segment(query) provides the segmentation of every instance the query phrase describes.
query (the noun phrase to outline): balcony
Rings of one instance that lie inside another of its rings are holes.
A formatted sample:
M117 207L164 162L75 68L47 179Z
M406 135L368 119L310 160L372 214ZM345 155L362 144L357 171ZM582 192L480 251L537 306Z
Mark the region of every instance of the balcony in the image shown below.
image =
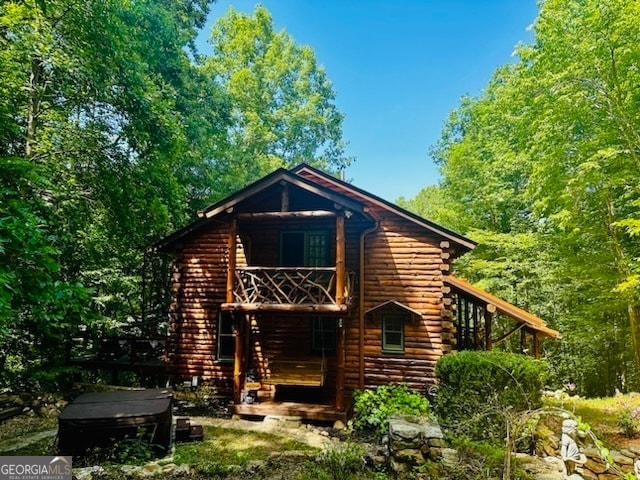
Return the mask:
M235 278L233 292L233 302L224 304L222 308L226 310L262 311L285 311L329 313L347 311L352 301L355 272L346 272L344 282L344 290L341 296L336 295L337 271L336 267L243 267L235 269Z

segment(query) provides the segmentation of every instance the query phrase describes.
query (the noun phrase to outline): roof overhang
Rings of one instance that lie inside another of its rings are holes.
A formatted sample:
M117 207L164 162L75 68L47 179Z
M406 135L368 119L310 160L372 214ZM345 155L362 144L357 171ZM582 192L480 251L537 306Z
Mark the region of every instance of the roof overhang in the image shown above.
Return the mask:
M525 327L538 333L543 336L547 336L553 338L561 338L561 333L548 327L545 321L534 315L471 284L464 280L451 275L444 277L444 282L452 287L453 290L460 292L486 305L489 310L495 310L513 319Z
M397 312L401 312L409 315L416 319L422 318L422 313L394 300L389 300L373 307L365 311L365 316L371 315L376 312L385 312L390 311Z
M320 177L326 181L347 190L369 202L395 214L420 226L462 247L464 252L474 249L478 242L476 242L415 214L377 196L372 194L308 165L303 163L295 167L292 171L296 174L303 172L307 172L313 176Z
M269 175L221 201L202 210L198 215L200 217L211 218L234 207L236 205L265 189L282 182L288 183L308 192L331 201L345 209L355 212L362 213L364 209L364 205L344 195L335 193L287 170L280 168Z

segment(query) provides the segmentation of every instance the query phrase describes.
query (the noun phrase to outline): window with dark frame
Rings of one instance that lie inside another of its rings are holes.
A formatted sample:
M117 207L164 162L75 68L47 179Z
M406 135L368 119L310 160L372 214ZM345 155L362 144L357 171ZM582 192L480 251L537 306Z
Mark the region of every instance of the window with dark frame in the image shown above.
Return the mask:
M230 362L234 361L235 353L235 322L233 316L230 312L220 312L218 319L217 351L216 356L217 360L223 362Z
M314 317L312 320L312 352L327 355L336 354L337 333L338 319L331 317Z
M404 353L404 327L408 316L399 314L387 314L382 317L382 352L399 353Z
M287 267L297 266L316 267L321 267L328 266L329 257L328 236L327 232L323 231L286 231L281 233L281 240L280 265Z

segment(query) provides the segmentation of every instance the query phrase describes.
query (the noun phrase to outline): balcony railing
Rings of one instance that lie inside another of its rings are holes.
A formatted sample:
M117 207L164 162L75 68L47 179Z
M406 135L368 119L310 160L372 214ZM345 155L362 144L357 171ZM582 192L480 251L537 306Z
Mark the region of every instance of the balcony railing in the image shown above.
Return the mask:
M236 278L234 294L235 303L245 304L280 305L338 305L336 298L336 268L332 267L243 267L236 269ZM353 281L355 272L347 272L344 285L343 304L347 305L351 303Z

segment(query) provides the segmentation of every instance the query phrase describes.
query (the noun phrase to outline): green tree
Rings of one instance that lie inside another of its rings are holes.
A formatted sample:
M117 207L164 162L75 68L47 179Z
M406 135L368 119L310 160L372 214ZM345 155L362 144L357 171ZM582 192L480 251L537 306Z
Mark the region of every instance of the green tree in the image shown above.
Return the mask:
M2 2L0 8L0 161L3 171L2 198L3 226L0 241L9 260L3 273L2 298L9 298L13 330L0 337L0 342L21 331L16 318L31 318L41 333L68 323L69 315L51 315L48 309L33 309L33 302L46 296L38 293L39 283L26 283L18 270L21 260L34 259L34 272L50 285L72 285L93 295L91 303L79 293L67 308L90 306L96 312L119 322L140 316L140 268L143 250L156 239L186 222L192 211L214 195L208 182L215 176L214 159L225 146L229 112L224 92L191 61L188 50L207 17L208 0L183 0L175 2L106 0L30 0ZM58 291L49 298L60 307L70 300Z
M443 173L440 196L453 205L441 217L455 218L458 225L473 227L464 232L488 245L464 259L459 266L470 279L489 278L494 292L517 300L554 323L566 336L563 344L547 344L557 373L582 379L588 393L603 394L618 388L637 387L640 346L638 264L639 172L640 94L636 87L640 80L636 63L640 51L633 39L640 31L640 4L618 0L549 0L543 3L534 26L535 42L517 47L520 58L515 64L499 68L484 93L479 98L465 98L446 123L441 141L432 149ZM597 353L594 345L606 346L607 354Z
M228 193L251 182L278 167L291 167L303 161L328 171L337 171L350 163L350 159L345 156L342 135L342 115L334 104L335 94L323 68L318 65L313 51L309 46L298 46L286 31L275 32L271 15L264 7L258 6L250 16L231 9L213 25L210 38L213 54L204 61L205 69L225 91L232 101L232 124L228 131L230 147L218 163L219 193Z

